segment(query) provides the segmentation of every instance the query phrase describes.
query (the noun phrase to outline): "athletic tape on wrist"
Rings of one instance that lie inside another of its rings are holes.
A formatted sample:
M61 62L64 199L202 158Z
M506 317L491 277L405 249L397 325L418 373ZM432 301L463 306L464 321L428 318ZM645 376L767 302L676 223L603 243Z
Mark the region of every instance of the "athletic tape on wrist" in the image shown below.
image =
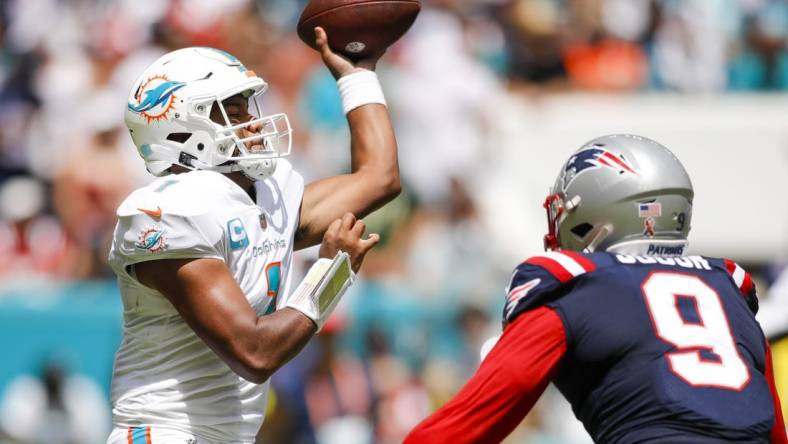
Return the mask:
M376 73L372 71L365 70L356 72L342 77L338 79L337 83L342 101L343 110L345 114L363 105L375 103L386 105L385 98L379 82Z
M349 255L341 250L333 259L321 258L310 268L305 277L292 294L287 299L285 306L298 310L316 323L319 331L336 306L347 289L355 280L355 275L351 269Z

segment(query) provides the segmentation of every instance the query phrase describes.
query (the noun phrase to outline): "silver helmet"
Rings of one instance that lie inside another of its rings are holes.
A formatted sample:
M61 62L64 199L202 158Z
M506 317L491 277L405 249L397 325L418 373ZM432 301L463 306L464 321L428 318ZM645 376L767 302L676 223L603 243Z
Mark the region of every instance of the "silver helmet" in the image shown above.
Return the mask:
M545 250L565 249L575 251L614 251L628 254L651 255L681 255L685 251L692 213L693 188L688 174L677 158L664 146L648 138L625 134L602 136L590 141L575 152L562 168L550 194L544 202L548 220L548 233L545 237Z

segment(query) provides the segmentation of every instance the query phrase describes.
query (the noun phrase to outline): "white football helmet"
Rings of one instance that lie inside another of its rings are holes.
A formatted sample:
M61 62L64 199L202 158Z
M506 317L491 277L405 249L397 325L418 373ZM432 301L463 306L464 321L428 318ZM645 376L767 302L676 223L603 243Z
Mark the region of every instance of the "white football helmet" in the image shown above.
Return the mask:
M171 52L161 57L147 68L135 83L130 93L125 112L125 122L149 172L157 176L166 175L173 164L192 169L211 170L223 173L241 171L254 180L264 179L274 173L277 158L288 155L291 150L291 127L286 114L262 115L257 99L267 88L267 83L233 56L223 51L206 47L191 47ZM231 122L221 101L240 93L249 100L249 113L254 117L246 122ZM259 133L242 138L237 134L240 129L247 129L255 124L261 126ZM218 106L225 124L214 123L210 117L213 106Z

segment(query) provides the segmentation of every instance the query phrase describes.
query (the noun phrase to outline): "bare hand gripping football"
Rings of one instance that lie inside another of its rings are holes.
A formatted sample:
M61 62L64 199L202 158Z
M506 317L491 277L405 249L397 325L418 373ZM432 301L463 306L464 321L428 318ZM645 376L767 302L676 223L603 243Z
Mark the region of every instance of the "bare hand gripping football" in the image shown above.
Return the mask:
M298 36L307 44L317 50L319 46L316 41L315 27L322 27L330 37L329 44L332 50L339 53L352 60L358 60L382 53L408 30L415 20L421 8L420 0L311 0L304 9L297 25Z

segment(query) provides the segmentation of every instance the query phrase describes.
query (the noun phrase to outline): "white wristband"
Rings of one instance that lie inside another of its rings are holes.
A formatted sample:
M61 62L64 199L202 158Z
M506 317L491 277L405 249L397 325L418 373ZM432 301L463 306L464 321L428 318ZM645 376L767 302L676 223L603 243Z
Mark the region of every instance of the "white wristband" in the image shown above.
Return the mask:
M344 76L338 79L337 83L342 102L343 110L345 114L363 105L375 103L386 105L385 98L376 74L377 73L367 70L352 73Z

